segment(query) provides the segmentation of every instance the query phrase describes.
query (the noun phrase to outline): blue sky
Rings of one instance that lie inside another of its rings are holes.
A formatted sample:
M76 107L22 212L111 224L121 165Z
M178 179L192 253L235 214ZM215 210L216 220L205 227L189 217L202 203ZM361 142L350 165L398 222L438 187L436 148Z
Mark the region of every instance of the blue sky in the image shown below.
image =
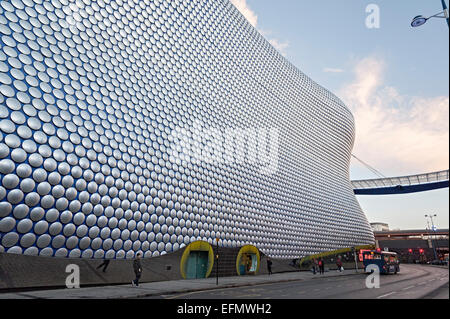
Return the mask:
M354 154L388 176L406 175L448 169L449 157L448 112L449 106L449 29L444 19L432 19L419 28L413 28L409 25L413 17L420 14L429 16L442 11L441 2L437 0L389 0L369 1L353 0L341 1L325 0L321 1L303 0L231 0L260 32L291 62L316 82L335 93L349 106L355 116L356 134ZM391 196L359 196L358 199L369 220L389 223L392 228L422 228L427 223L423 215L432 212L438 214L437 225L441 228L449 228L449 189L415 194ZM366 19L371 14L365 11L370 3L379 7L379 28L367 28ZM354 160L351 167L351 179L359 179L376 177L367 169Z
M391 66L386 78L386 83L398 87L404 94L416 94L427 97L443 94L448 95L448 28L444 19L429 20L424 26L414 29L410 27L411 18L419 14L430 15L441 11L440 0L403 0L367 1L353 0L341 1L325 0L321 1L297 0L247 0L248 5L258 14L258 29L270 32L269 38L276 38L281 42L288 42L287 58L295 65L318 82L330 89L336 91L341 87L343 81L352 80L349 72L333 77L323 72L324 67L344 69L348 71L355 59L363 58L373 54L380 54ZM380 29L368 29L365 25L367 4L378 4L380 11ZM418 81L404 80L418 78Z

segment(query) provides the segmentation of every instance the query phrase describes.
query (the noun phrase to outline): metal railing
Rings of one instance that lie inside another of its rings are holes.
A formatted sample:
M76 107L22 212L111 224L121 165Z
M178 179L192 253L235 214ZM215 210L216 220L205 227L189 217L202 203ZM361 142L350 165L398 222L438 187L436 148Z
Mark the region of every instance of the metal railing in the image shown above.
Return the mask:
M369 189L390 187L418 185L430 183L440 182L449 180L449 170L444 170L435 172L407 176L393 177L381 178L375 179L355 180L351 181L353 189Z

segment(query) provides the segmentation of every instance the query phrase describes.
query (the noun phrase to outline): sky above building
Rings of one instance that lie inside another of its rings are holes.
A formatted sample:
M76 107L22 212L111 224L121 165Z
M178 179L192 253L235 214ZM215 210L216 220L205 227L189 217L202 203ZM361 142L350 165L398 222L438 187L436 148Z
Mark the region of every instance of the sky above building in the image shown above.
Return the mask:
M320 1L302 0L230 0L257 30L284 56L293 64L319 84L336 94L352 111L355 118L356 136L353 154L381 172L384 176L399 176L449 169L449 29L444 19L432 19L419 28L412 28L410 24L413 17L417 15L430 16L442 11L440 0L385 0L371 1L349 0L345 1L325 0ZM437 214L435 221L439 228L449 228L449 190L447 189L404 195L376 196L358 196L358 200L370 222L386 222L393 228L424 228L426 224L425 214ZM377 178L372 172L356 160L352 160L350 174L351 179Z

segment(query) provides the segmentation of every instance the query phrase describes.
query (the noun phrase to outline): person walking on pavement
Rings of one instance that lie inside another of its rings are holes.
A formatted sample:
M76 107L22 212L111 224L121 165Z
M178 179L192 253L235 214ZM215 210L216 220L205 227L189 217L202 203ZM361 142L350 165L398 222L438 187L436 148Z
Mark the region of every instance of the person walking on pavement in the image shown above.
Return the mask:
M319 269L319 273L322 274L324 274L324 262L321 257L318 262Z
M270 258L268 258L267 261L267 267L269 275L273 274L272 273L272 262Z
M317 268L317 261L314 257L313 259L312 264L312 270L314 275L316 274Z
M132 286L139 286L139 280L142 274L142 268L140 258L141 260L141 253L137 253L136 256L136 257L133 262L133 269L136 277L132 282Z
M105 273L108 266L110 262L110 260L108 259L106 259L102 262L104 263L102 263L97 267L95 268L97 269L101 268L103 265L103 272Z
M340 256L338 257L336 262L337 266L339 272L342 272L342 260Z

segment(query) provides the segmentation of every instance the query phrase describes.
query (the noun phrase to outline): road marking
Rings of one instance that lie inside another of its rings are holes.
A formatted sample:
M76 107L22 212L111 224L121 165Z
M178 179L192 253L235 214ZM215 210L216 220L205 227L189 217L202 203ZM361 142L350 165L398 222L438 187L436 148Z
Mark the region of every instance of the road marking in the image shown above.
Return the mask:
M390 293L383 295L382 295L376 298L378 299L391 295L397 292L394 292L396 291Z
M238 298L246 298L253 297L258 298L256 297L261 297L261 295L257 294L245 294L243 295L239 295L235 297ZM282 295L280 296L286 297L289 295Z
M401 289L403 290L407 290L412 288L416 286L414 285Z
M204 293L209 293L217 295L227 295L228 292L226 290L237 288L239 287L226 287L228 288L212 289L207 289L189 292L183 293L176 293L172 295L166 295L170 297L166 298L167 299L173 299L185 296Z
M170 297L166 298L167 299L173 299L178 298L184 296L195 294L197 292L188 292L190 293L186 293L178 295L174 295Z

